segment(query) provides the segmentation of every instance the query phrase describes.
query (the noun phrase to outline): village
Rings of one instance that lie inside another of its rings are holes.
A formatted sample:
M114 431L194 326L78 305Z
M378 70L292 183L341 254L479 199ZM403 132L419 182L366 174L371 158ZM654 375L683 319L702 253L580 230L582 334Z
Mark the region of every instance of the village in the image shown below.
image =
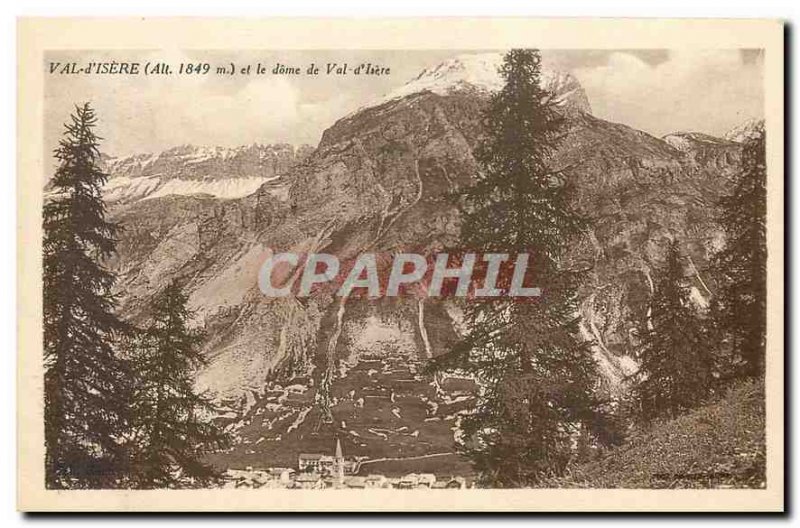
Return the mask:
M284 468L278 467L263 469L244 468L244 470L230 469L226 472L225 488L240 489L278 488L289 489L310 489L314 490L331 489L463 489L468 487L468 482L464 477L458 476L439 478L431 473L410 473L400 477L388 477L382 474L359 475L362 463L362 459L345 458L342 451L341 442L337 439L334 456L316 453L301 453L298 457L297 468Z

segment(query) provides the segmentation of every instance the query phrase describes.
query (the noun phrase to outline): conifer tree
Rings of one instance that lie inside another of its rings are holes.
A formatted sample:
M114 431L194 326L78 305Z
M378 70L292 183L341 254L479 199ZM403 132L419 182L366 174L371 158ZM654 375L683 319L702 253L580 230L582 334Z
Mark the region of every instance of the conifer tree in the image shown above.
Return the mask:
M506 54L500 70L505 86L492 96L485 114L486 137L476 152L481 171L475 184L465 190L463 197L461 243L472 251L532 254L538 283L544 292L537 302L519 302L507 297L487 302L473 302L465 305L465 335L447 352L433 361L432 370L456 369L474 375L484 389L474 412L462 418L463 440L459 448L470 457L486 484L496 487L533 486L545 477L562 473L574 452L574 439L581 429L594 422L593 395L597 369L588 344L579 337L576 289L579 276L563 267L562 259L567 242L580 231L581 221L569 206L569 189L562 175L550 169L549 161L558 143L562 121L551 94L541 88L540 52L533 50L512 50Z
M649 323L643 331L642 348L640 355L640 369L637 375L638 379L633 392L641 416L646 420L661 416L672 417L699 404L709 393L713 386L713 374L714 366L712 348L705 334L702 321L691 305L685 281L678 242L674 240L668 244L665 267L657 281L652 300Z
M744 145L742 157L742 169L734 185L732 193L721 201L722 211L721 222L726 238L724 249L715 256L713 265L716 271L719 287L716 310L718 326L727 338L729 346L737 361L734 370L739 376L763 376L765 363L767 251L766 246L766 180L765 139L763 129L757 136L750 139Z
M117 226L107 220L101 189L108 177L99 167L98 137L93 133L97 119L89 103L76 108L54 153L58 166L50 183L50 195L43 208L43 318L45 374L45 472L47 488L88 488L114 486L117 478L120 435L123 425L124 403L120 398L124 369L113 348L114 336L123 326L114 313L115 297L110 293L116 277L101 263L114 252Z
M203 336L187 326L190 314L186 306L187 299L177 282L173 281L154 297L151 323L132 342L131 362L137 376L133 391L134 405L131 414L133 429L130 442L132 487L149 488L204 486L213 482L220 475L203 460L204 455L227 445L227 435L209 420L215 410L209 398L195 392L193 385L194 371L205 362L198 348Z

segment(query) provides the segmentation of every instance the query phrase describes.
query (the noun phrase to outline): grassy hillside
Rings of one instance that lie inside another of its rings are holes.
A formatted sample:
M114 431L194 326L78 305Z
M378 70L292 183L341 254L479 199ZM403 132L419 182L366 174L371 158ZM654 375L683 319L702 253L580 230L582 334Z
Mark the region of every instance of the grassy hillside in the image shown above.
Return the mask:
M722 398L675 419L656 422L651 426L636 433L623 445L598 460L575 467L568 476L550 484L559 487L590 488L761 488L766 486L765 461L766 456L764 389L763 381L748 381L735 386Z

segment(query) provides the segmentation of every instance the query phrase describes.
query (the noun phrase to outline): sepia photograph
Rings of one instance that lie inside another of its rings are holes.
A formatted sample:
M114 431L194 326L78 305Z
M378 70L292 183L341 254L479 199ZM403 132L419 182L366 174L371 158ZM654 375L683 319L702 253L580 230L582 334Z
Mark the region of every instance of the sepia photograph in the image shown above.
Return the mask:
M772 427L782 438L783 414L768 416L768 403L783 405L783 308L767 278L782 272L782 198L771 198L782 185L782 165L769 141L782 141L783 123L772 120L769 101L782 100L782 83L770 84L768 44L589 47L538 45L445 48L348 48L46 47L32 65L43 89L37 100L41 141L31 146L41 172L23 176L36 202L34 240L19 241L37 267L27 269L34 312L20 383L41 394L41 412L28 421L42 440L25 462L40 468L20 479L45 495L57 492L66 500L76 490L104 493L175 490L232 493L226 508L237 509L236 493L346 496L352 503L379 491L387 497L437 492L455 496L501 489L523 494L690 491L754 493L757 498L783 488L783 448L767 440Z

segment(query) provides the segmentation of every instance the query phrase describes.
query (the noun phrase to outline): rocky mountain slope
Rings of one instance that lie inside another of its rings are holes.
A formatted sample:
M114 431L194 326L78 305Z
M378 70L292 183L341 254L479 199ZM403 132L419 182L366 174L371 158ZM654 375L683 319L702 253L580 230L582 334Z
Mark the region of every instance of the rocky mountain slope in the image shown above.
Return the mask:
M293 465L297 452L329 452L337 435L349 454L375 459L437 456L438 470L452 474L467 471L465 463L451 454L460 412L468 409L476 389L468 379L433 379L420 372L425 360L442 352L458 330L458 303L404 298L369 302L317 293L308 298L266 298L257 287L259 265L273 252L327 252L345 260L367 251L389 254L404 251L429 253L457 244L460 219L448 195L473 181L479 169L472 154L482 134L480 116L493 87L490 56L456 59L424 72L406 87L326 129L317 148L304 155L242 152L225 177L264 177L256 192L240 197L204 192L171 192L170 181L213 183L227 153L196 163L194 153L178 154L182 162L137 157L108 164L115 178L159 178L159 186L145 194L126 190L113 204L112 215L126 226L115 262L125 314L134 319L146 316L148 297L176 276L184 282L197 325L206 328L208 366L198 376L198 386L217 395L229 408L223 421L238 433L239 443L217 459L222 466ZM624 391L624 377L635 370L636 327L645 319L655 269L661 262L668 237L679 236L686 252L695 303L704 306L709 292L702 271L711 250L721 242L714 205L738 166L740 146L735 142L698 134L672 134L663 139L592 116L583 89L567 74L545 75L567 120L565 139L553 162L574 189L576 206L590 221L591 229L570 244L569 265L589 269L581 294L582 333L594 342L606 392ZM169 167L175 179L161 180L160 167Z

